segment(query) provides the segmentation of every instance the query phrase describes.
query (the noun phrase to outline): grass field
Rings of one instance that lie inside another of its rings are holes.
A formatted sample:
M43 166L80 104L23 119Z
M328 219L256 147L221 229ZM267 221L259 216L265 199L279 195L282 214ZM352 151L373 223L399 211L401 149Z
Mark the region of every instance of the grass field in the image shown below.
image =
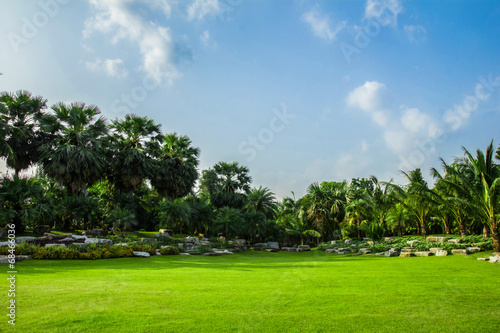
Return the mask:
M193 256L156 256L148 258L130 258L89 261L59 260L55 261L39 260L24 261L17 264L16 299L16 332L23 332L481 332L498 332L500 328L500 265L477 261L476 257L488 255L484 253L468 256L392 258L369 256L351 257L325 254L319 251L296 253L247 252L219 257ZM15 331L7 322L7 297L2 297L3 321L0 325L0 332ZM0 294L7 295L6 265L2 263Z

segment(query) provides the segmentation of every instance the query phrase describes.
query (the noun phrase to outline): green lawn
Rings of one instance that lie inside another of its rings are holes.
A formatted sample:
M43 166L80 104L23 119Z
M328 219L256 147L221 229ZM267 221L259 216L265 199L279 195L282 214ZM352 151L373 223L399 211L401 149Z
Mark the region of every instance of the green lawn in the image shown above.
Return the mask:
M476 257L485 256L492 252L466 256L394 258L370 256L348 256L328 255L318 251L299 253L248 252L219 257L193 256L156 256L148 258L130 258L87 261L62 261L33 260L17 263L17 305L16 332L498 332L500 328L500 265L477 261ZM0 294L6 295L8 286L5 278L7 267L2 263ZM0 331L11 331L4 311ZM6 309L7 301L2 295L1 308Z

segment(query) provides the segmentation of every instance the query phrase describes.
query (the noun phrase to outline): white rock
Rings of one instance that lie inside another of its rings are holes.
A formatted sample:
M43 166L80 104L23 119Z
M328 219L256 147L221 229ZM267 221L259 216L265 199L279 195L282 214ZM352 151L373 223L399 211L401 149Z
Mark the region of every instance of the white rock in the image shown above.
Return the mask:
M270 248L275 249L279 249L279 244L276 242L267 242L267 246Z
M9 243L11 242L6 241L4 242L0 242L0 246L7 246L12 243ZM17 245L15 242L14 245Z
M36 237L26 236L20 236L22 237L17 237L15 238L15 242L19 244L23 242L36 240L37 239Z
M46 244L45 247L66 247L66 245L64 244Z
M234 253L226 249L226 250L223 251L224 254L234 254Z
M160 255L162 254L158 251L156 251L156 255Z
M493 257L489 257L489 262L492 263L500 263L500 257L498 256L491 256Z
M86 238L85 241L85 243L92 244L98 244L109 245L113 245L113 242L109 239L91 238Z
M448 242L457 244L460 243L460 239L452 239L448 240Z
M76 240L85 239L83 240L87 239L87 236L83 235L73 235L72 238Z
M448 255L448 251L444 250L439 250L436 252L436 256L446 256Z
M141 257L150 257L150 254L146 252L137 251L133 251L134 256Z
M180 253L180 255L191 255L188 253Z

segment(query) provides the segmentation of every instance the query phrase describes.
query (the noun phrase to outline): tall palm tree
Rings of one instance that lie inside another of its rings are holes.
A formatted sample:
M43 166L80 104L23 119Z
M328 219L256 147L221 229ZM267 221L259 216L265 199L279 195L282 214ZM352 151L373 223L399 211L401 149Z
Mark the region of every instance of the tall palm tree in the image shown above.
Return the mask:
M14 93L16 94L5 92L0 93L0 104L3 104L0 108L0 114L2 121L1 131L4 142L0 144L0 149L4 152L3 157L7 151L11 153L7 155L7 166L13 168L17 177L20 171L26 169L38 161L39 156L38 149L42 140L40 131L37 125L38 120L43 114L46 107L46 100L40 96L33 96L30 92L21 90Z
M126 193L131 197L136 189L142 184L144 180L152 174L154 170L154 165L152 157L148 153L148 145L155 140L160 132L160 126L155 124L153 120L146 117L141 117L131 114L127 114L122 120L118 119L113 121L111 125L112 133L110 140L112 142L111 155L109 159L111 164L108 176L110 180L121 192Z
M78 103L65 104L61 102L52 106L53 114L46 115L41 118L40 125L43 131L51 134L51 139L40 147L43 171L62 185L66 186L69 195L74 194L82 194L85 189L100 179L106 167L105 150L107 127L104 117L98 117L100 111L97 106Z
M388 212L386 222L389 228L398 233L398 237L402 237L403 231L408 223L410 219L410 214L406 208L402 203L396 203Z
M465 157L456 162L465 164L467 171L462 173L457 171L457 168L449 167L443 160L443 165L447 173L453 176L449 179L444 178L444 180L449 186L454 188L465 200L461 200L468 205L470 213L474 218L480 221L490 228L491 235L493 242L493 247L495 251L500 251L500 237L498 227L498 218L500 209L499 205L500 191L500 166L493 161L494 150L492 141L487 148L485 153L478 149L475 157L463 146Z
M246 166L241 166L236 162L231 163L219 162L213 168L202 171L201 188L201 192L209 195L211 203L217 208L225 207L242 208L244 205L247 198L247 194L250 189L251 178L249 174L249 170Z
M175 133L167 135L161 135L150 150L155 158L154 162L153 171L150 176L152 186L157 190L160 195L172 199L183 197L189 194L192 190L198 177L197 167L198 165L199 148L195 148L191 146L191 140L185 136L179 136Z
M308 213L310 218L314 218L314 223L318 230L324 235L328 235L334 238L336 237L335 232L340 232L340 222L344 220L345 214L345 206L351 201L352 197L348 183L344 181L342 182L323 182L320 184L314 183L309 186L307 195L308 207Z
M402 172L409 182L405 192L399 192L404 194L404 198L403 203L410 213L416 218L420 232L421 235L425 237L428 233L428 228L427 224L429 220L432 207L432 194L428 187L427 183L424 179L420 167L408 173Z
M271 192L269 188L260 186L258 189L254 188L249 191L247 198L247 202L245 206L246 210L250 212L260 212L264 214L266 218L271 219L275 217L276 211L276 200L273 192Z

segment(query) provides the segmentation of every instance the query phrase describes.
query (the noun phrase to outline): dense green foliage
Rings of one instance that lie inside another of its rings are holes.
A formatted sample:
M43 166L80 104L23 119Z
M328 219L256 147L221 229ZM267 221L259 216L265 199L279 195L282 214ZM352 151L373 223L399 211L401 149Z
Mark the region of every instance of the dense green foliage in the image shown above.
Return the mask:
M286 197L279 203L268 187L251 188L252 179L248 168L237 163L220 162L198 174L199 152L187 136L161 133L161 126L149 118L131 114L110 122L100 115L100 110L95 106L82 103L56 103L50 112L46 110L46 101L23 90L14 94L0 93L0 155L14 171L14 178L3 177L0 184L1 223L14 223L19 231L41 224L64 230L102 228L121 233L129 230L166 228L178 234L218 236L247 239L253 242L273 240L286 244L305 244L316 245L321 241L346 238L369 238L377 242L390 235L418 234L424 237L429 234L451 234L492 236L494 249L500 251L499 219L500 213L500 150L490 143L484 152L478 149L475 156L464 148L464 155L449 164L442 162L442 174L436 169L431 170L435 180L433 185L428 184L421 169L402 171L409 183L402 186L379 180L375 177L338 181L325 181L311 184L302 198ZM30 166L38 167L37 176L30 179L19 179L19 172ZM200 185L197 193L194 186L198 180Z

